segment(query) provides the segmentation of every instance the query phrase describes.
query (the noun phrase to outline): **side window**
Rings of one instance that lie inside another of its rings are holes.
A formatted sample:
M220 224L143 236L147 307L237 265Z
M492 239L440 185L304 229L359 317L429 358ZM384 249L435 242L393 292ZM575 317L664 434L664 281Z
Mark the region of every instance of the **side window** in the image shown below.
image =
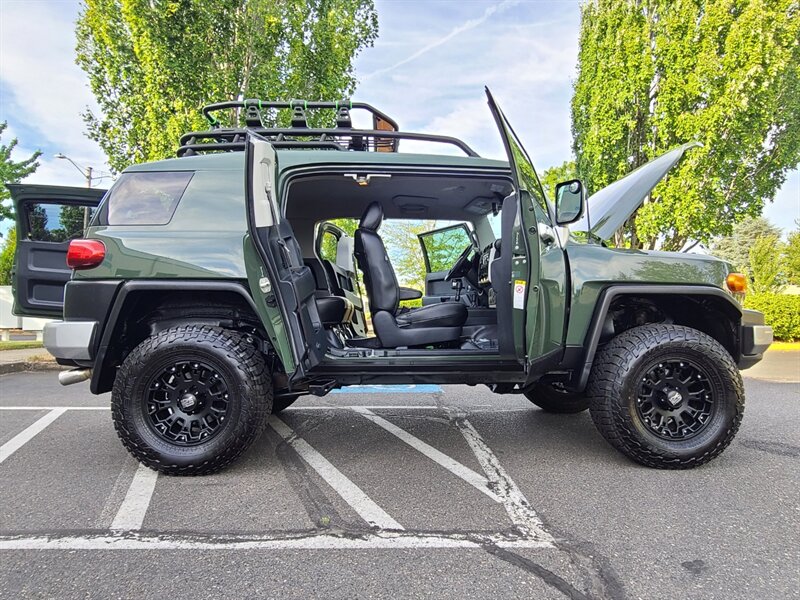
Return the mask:
M321 239L319 243L319 258L324 261L328 261L332 263L336 263L338 242L338 237L328 230L324 230L321 234Z
M448 271L455 263L458 258L466 248L472 246L472 240L464 224L454 226L425 233L419 236L424 251L426 266L429 273Z
M85 228L93 216L96 209L89 207L51 203L33 203L27 205L28 227L28 240L37 241L54 242L58 243L68 241L72 239L82 237Z
M99 224L116 225L165 225L170 221L181 198L193 175L193 172L178 171L176 172L146 172L122 174L110 192L106 202L104 220Z

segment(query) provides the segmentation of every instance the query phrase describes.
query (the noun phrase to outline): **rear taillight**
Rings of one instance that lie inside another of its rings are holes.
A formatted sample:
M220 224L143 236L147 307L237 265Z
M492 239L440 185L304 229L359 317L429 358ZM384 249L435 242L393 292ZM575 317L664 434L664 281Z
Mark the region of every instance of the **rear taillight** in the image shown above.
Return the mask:
M96 267L102 262L105 256L105 248L104 243L98 240L80 239L70 241L67 253L66 261L68 266L73 269L87 269Z

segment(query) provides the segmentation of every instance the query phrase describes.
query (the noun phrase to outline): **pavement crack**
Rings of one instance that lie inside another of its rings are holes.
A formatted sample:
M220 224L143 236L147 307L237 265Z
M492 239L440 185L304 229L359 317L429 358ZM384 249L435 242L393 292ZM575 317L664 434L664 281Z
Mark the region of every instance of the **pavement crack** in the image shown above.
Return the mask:
M302 458L298 455L287 441L280 439L276 441L275 454L282 466L289 483L299 499L308 517L318 529L358 530L358 526L344 519L322 489L316 483Z
M557 550L567 555L575 566L583 573L587 580L587 588L591 598L614 600L625 600L628 596L621 580L608 558L596 550L595 546L588 542L580 542L556 537L554 544Z
M563 578L537 563L519 554L492 544L485 544L484 549L490 554L508 563L534 575L540 579L546 584L561 592L566 597L575 600L593 600L594 596L589 595L579 590Z
M750 439L739 440L739 444L747 448L758 450L770 454L780 456L793 458L800 457L800 447L794 445L778 442Z

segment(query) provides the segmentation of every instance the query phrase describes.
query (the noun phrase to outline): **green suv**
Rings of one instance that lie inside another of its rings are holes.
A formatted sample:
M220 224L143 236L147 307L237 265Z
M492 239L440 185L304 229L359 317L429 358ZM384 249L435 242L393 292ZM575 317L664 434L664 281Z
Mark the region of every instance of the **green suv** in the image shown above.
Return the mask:
M114 425L125 447L143 464L168 474L213 473L235 460L259 436L269 417L304 395L323 396L338 387L359 384L483 384L497 394L522 393L544 411L570 414L588 409L604 439L635 461L656 468L691 468L717 457L735 436L744 412L744 390L739 370L758 362L773 339L762 314L740 307L746 281L724 262L708 256L611 248L605 243L692 145L675 148L587 199L580 180L562 182L548 199L521 143L487 89L489 105L506 148L509 162L483 159L458 138L401 132L391 118L365 103L229 101L204 108L212 128L183 135L177 158L129 167L108 191L31 185L11 185L18 221L15 290L15 314L59 318L44 328L45 346L66 369L58 376L63 385L89 380L94 395L110 391ZM446 225L420 235L420 257L426 268L424 291L401 286L380 233L383 219L433 220ZM449 148L450 154L399 153L400 144ZM290 127L271 127L276 110L288 112ZM372 128L355 128L352 116L358 112L372 119ZM330 127L314 127L327 112ZM230 127L219 124L222 114L231 116Z

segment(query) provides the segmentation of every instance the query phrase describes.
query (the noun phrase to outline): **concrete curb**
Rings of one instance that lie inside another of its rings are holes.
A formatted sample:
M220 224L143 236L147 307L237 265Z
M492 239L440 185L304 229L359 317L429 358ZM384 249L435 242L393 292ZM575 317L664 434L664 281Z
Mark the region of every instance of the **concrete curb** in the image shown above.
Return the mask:
M54 362L37 362L21 361L19 362L0 364L0 375L22 372L58 371L66 368Z

